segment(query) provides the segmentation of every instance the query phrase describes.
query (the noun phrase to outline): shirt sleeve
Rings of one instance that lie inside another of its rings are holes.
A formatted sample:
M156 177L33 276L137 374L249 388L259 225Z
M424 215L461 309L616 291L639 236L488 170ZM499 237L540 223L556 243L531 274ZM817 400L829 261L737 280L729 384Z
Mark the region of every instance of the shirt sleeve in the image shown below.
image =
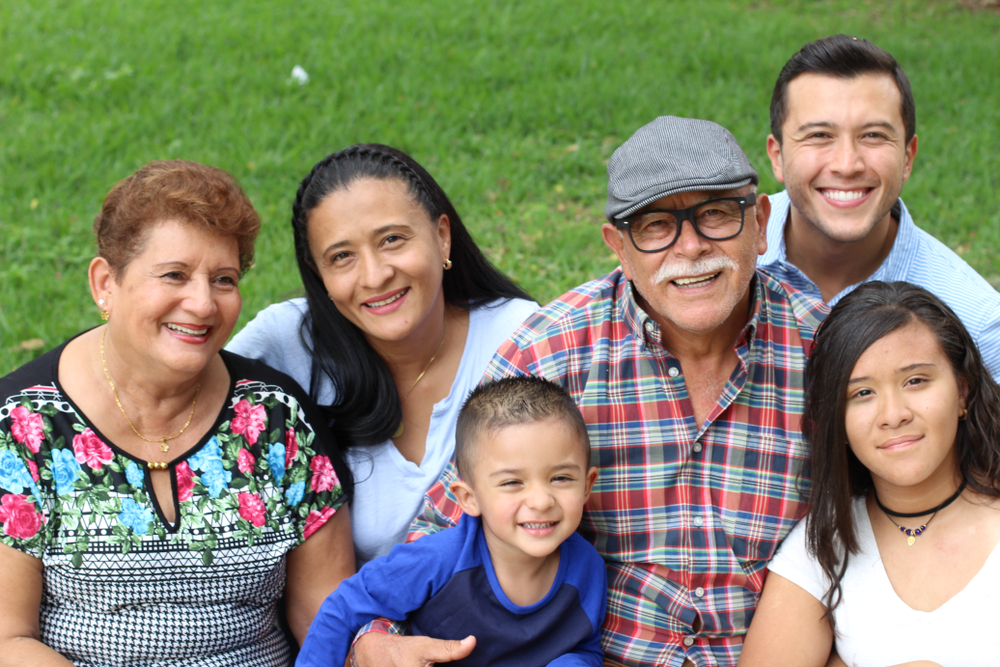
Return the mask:
M457 556L465 551L464 542L475 537L475 531L456 529L435 535L411 544L397 544L387 556L369 562L355 575L345 581L325 600L311 625L296 662L296 667L340 667L344 664L354 635L362 626L379 617L402 622L412 612L418 609L450 580Z
M453 461L449 461L441 475L424 496L421 507L411 524L405 542L412 542L420 538L457 525L463 513L460 505L451 490L451 483L459 479L457 469Z
M570 651L549 663L549 667L569 667L574 666L599 667L603 665L604 653L601 647L601 633L606 613L608 584L606 565L597 550L579 534L575 534L570 537L570 547L573 553L573 567L566 580L577 588L581 606L592 625L592 632Z
M797 585L821 602L829 586L829 581L825 575L819 563L809 551L807 546L806 521L804 519L799 521L792 531L785 539L768 565L769 572L775 573Z
M42 413L36 412L30 402L24 400L19 404L9 405L8 417L0 421L0 542L41 559L45 548L46 534L45 526L49 521L51 498L45 497L39 485L42 481L39 470L44 470L51 478L54 472L39 459L38 451L48 451L48 432L52 424ZM69 485L76 478L75 471L80 466L74 459L71 464L66 464L65 475Z

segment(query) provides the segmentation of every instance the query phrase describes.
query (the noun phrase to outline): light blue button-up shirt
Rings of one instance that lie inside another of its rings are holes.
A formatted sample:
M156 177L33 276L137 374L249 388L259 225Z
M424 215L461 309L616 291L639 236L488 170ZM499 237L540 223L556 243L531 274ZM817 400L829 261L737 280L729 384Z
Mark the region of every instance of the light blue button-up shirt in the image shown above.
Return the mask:
M979 347L985 363L995 379L1000 379L1000 294L951 249L915 225L904 204L900 198L899 228L892 248L882 264L865 281L905 281L925 288L950 306L960 318ZM784 231L790 208L790 199L785 191L769 197L772 206L767 231L768 250L758 260L758 265L780 281L790 284L793 288L822 300L819 288L797 267L789 262L786 251ZM846 288L828 301L831 307L861 283Z

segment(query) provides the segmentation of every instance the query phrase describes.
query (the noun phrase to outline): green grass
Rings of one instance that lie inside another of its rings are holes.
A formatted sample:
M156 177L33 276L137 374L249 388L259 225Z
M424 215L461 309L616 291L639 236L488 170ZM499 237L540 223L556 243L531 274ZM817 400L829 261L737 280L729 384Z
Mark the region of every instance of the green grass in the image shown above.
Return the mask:
M641 3L613 0L449 1L327 0L290 3L254 2L7 0L0 13L0 375L99 320L87 288L86 266L94 251L89 225L109 187L151 159L182 157L229 169L242 182L264 219L256 267L242 283L244 309L240 325L262 307L299 290L288 222L291 198L301 178L321 156L357 141L377 141L397 145L419 159L443 185L488 255L543 302L615 265L600 237L607 158L635 129L660 114L710 118L732 129L761 173L763 192L778 191L764 154L770 92L781 64L805 42L837 31L866 36L895 55L913 80L918 112L919 156L903 194L918 223L956 249L985 277L1000 279L1000 129L996 120L1000 101L1000 16L942 0L854 1L762 0L750 3L710 0ZM311 75L305 86L288 82L296 63ZM31 338L43 341L39 350L21 349Z

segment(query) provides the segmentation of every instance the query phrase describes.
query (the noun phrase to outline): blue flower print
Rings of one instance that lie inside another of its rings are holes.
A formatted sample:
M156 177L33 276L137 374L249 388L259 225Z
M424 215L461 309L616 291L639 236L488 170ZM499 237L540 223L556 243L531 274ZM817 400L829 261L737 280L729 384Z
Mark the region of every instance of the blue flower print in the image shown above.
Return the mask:
M34 492L35 485L28 469L19 456L10 450L0 451L0 486L12 494L22 494L26 486ZM39 497L35 493L36 500Z
M124 525L130 527L136 535L146 535L149 529L149 524L153 519L153 513L147 508L141 508L132 498L125 498L122 503L122 511L118 517L119 521Z
M134 461L129 463L125 471L127 480L133 487L140 488L144 485L144 474L137 464Z
M217 468L221 470L223 468L221 447L216 437L214 435L199 451L188 459L190 467L194 470L208 471Z
M200 477L201 483L208 489L210 497L214 499L219 497L222 492L227 489L232 479L232 473L224 469L220 460L218 465L211 465L208 470L202 473Z
M282 443L273 443L267 457L268 465L277 484L281 485L285 472L285 445Z
M80 464L75 458L73 451L69 449L52 449L53 472L53 476L56 483L56 490L59 495L71 494L74 490L72 485L79 477L79 473L82 469Z
M304 495L305 481L299 481L289 487L285 492L285 498L288 504L293 507L299 504L302 500Z

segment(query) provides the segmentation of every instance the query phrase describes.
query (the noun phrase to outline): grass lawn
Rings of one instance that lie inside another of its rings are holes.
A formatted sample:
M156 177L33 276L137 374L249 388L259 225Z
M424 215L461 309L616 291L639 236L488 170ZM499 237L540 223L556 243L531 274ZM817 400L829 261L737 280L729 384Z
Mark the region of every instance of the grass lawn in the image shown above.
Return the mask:
M903 195L918 224L942 239L996 284L1000 279L1000 124L996 119L1000 102L1000 13L970 11L948 0L799 0L628 2L617 0L539 0L496 3L469 0L244 2L5 0L0 10L0 375L100 320L87 288L86 267L94 252L90 224L110 186L149 160L182 157L222 167L238 176L264 221L256 267L241 284L245 304L239 327L261 307L299 290L289 227L290 204L299 181L322 156L357 141L377 141L398 146L419 159L439 180L490 257L543 302L616 265L597 228L603 218L606 161L614 149L641 125L664 113L712 119L731 129L761 173L763 192L779 191L764 153L771 87L782 65L804 42L838 31L868 37L895 55L911 78L916 96L919 156ZM290 80L295 64L309 73L304 86Z

